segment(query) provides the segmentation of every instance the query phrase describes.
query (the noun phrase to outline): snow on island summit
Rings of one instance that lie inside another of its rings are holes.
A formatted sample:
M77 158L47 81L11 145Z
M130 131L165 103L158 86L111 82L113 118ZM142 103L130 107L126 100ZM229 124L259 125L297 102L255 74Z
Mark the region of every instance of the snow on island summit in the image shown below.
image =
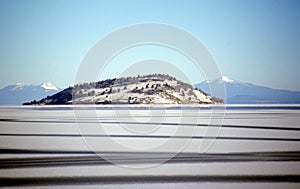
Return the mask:
M72 87L67 88L51 96L49 96L38 101L34 100L34 101L23 103L26 105L75 104L219 104L223 103L223 100L212 96L198 89L171 76L160 74L153 74L149 75L134 77L124 77L104 80L102 81L88 83L78 84ZM51 89L51 85L45 85Z

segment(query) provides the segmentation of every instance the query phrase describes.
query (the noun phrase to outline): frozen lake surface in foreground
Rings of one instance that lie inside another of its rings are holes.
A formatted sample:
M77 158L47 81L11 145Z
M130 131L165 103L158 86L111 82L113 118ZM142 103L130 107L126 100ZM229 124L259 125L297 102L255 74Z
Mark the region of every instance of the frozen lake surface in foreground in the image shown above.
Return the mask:
M95 106L0 106L0 186L8 187L71 188L151 188L159 187L173 188L300 188L300 105L229 105L225 106L171 105L133 105L129 106L121 105Z

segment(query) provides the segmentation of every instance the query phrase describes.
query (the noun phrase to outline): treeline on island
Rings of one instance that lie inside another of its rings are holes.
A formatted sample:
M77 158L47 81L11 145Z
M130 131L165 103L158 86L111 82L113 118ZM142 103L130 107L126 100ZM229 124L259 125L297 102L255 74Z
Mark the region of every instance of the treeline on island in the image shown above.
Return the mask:
M72 104L145 104L149 104L153 103L158 104L191 104L195 103L206 104L219 104L223 103L223 100L211 96L200 89L196 88L189 84L176 79L177 78L164 74L150 74L150 75L131 77L124 77L104 80L96 82L77 84L72 87L71 86L51 96L48 96L40 100L34 100L30 102L26 102L22 105L49 105Z

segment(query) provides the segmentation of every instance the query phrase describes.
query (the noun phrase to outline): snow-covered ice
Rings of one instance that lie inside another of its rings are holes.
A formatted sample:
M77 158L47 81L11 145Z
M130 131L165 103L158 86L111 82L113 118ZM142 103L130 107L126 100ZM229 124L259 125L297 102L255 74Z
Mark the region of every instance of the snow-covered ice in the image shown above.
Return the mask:
M1 150L0 179L17 187L22 178L28 183L18 186L31 187L40 178L45 179L40 181L39 187L49 188L58 186L64 188L83 187L112 187L137 188L142 185L149 188L166 186L176 188L187 186L194 188L233 188L237 186L245 188L256 188L265 187L278 188L285 187L296 188L300 185L294 180L300 173L299 155L300 147L300 105L268 105L264 106L242 105L219 106L227 109L218 108L215 112L211 105L152 105L99 105L93 106L14 106L0 107L0 144ZM8 178L17 178L14 184ZM69 178L78 178L71 182ZM262 185L255 185L260 181Z

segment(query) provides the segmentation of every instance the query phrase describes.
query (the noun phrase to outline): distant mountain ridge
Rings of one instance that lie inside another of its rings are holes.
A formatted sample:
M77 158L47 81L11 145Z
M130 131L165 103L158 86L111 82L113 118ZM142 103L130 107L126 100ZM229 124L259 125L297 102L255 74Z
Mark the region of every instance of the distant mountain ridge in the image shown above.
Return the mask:
M160 84L152 90L146 90L146 86L138 86L135 82L142 79L145 76L114 79L91 83L87 83L68 88L59 92L60 89L49 83L44 83L40 85L27 85L19 83L3 87L0 91L0 105L20 105L26 102L31 102L31 104L68 104L72 103L72 97L74 90L81 88L85 90L77 90L78 94L75 95L78 102L76 103L91 103L93 102L101 104L109 103L197 103L196 98L191 97L192 102L189 102L189 99L182 96L182 94L189 96L185 90L190 89L194 92L194 87L200 89L197 93L199 98L202 94L202 99L198 103L221 103L220 99L212 97L210 92L209 85L217 87L222 84L226 86L227 96L226 103L233 104L249 104L284 103L288 104L295 103L300 103L300 92L276 89L256 85L249 83L237 81L224 76L214 81L207 81L199 83L193 86L186 84L181 85L182 81L176 82L179 86L171 86L172 82L167 84L162 82L166 79L170 81L178 81L174 78L166 75L154 74L153 77L153 82L161 77L165 79L160 79ZM169 96L165 92L165 90L172 91L174 87L175 95L171 101ZM120 84L124 84L123 88L125 87L137 85L139 89L123 90ZM183 87L184 92L180 95L179 87ZM123 92L118 95L115 94L119 90ZM56 101L51 101L51 98L56 98ZM108 91L100 90L101 87ZM144 91L145 95L141 95ZM151 92L153 96L150 98ZM123 93L123 97L119 96ZM127 99L132 96L132 99ZM119 85L118 89L116 87ZM211 99L211 101L206 99Z
M196 89L191 85L178 80L175 78L168 75L158 74L153 74L144 76L108 79L103 81L79 84L65 89L60 92L37 101L26 102L24 105L31 105L72 104L191 104L195 103L202 104L212 104L223 103L222 100L211 96L198 89Z
M214 81L205 81L193 86L199 88L205 92L211 94L210 91L209 86L213 87L217 87L224 84L226 88L226 97L227 95L226 103L233 104L261 104L272 103L279 104L277 103L287 104L296 103L300 103L300 92L291 91L278 89L269 88L269 87L260 86L249 83L236 81L224 76Z
M39 99L49 95L51 95L59 91L60 90L49 82L39 85L27 85L19 83L11 85L6 86L0 89L0 104L3 105L21 105L26 101L30 101L35 99Z

